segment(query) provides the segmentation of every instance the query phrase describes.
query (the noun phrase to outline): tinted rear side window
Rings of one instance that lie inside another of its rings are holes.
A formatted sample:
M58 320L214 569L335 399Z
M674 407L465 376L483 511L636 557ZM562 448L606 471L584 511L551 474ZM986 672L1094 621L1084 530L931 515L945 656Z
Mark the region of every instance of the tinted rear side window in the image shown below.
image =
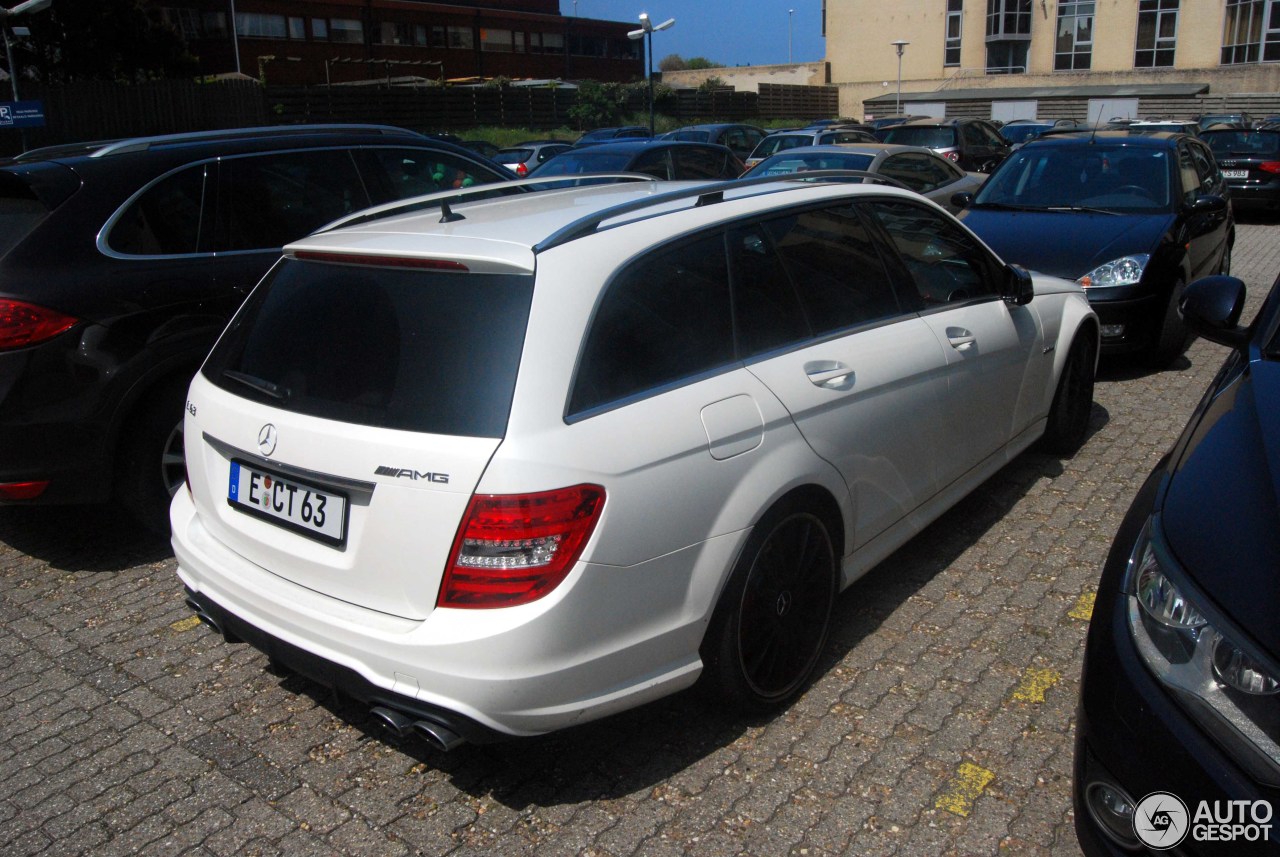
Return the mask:
M207 165L201 164L183 170L163 179L146 190L123 211L114 224L107 239L107 245L116 252L128 255L173 255L199 253L202 231L211 228L205 221L205 197Z
M677 384L734 362L734 349L727 267L722 236L718 234L646 255L643 260L620 273L606 291L588 333L569 405L569 414L576 414Z
M501 437L505 431L529 311L533 277L517 275L453 274L284 260L262 283L237 315L201 371L212 383L237 395L297 413L375 427L471 437Z
M898 144L918 146L928 148L947 148L956 146L956 136L954 130L949 127L935 127L897 126L887 131L884 138L885 142Z

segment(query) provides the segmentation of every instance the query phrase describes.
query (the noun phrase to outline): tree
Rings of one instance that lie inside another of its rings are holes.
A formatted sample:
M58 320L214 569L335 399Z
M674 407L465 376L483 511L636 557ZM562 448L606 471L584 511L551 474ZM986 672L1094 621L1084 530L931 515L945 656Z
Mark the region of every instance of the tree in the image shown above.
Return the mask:
M30 28L31 36L14 47L21 57L15 61L25 74L46 82L58 83L79 80L136 81L155 78L193 76L197 69L197 60L189 51L181 34L161 19L158 10L141 0L56 0L48 11L29 15L22 23Z
M686 61L685 68L691 70L700 70L723 67L722 64L714 62L703 57L693 57Z
M677 54L670 54L662 59L659 63L659 70L663 72L684 70L686 67L685 61Z
M606 84L591 80L584 80L579 83L574 104L568 109L568 116L577 123L579 128L590 128L615 125L621 112L618 102L616 85Z

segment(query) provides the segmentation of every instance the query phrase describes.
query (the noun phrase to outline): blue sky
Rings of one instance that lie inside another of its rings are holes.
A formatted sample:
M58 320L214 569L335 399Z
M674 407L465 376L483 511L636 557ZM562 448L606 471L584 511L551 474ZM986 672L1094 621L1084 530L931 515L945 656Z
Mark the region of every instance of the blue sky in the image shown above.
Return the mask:
M577 13L579 17L638 23L639 13L646 12L655 24L674 17L677 21L672 28L655 34L653 40L655 70L663 58L674 53L686 59L701 56L725 66L779 64L788 63L788 9L795 9L791 19L791 54L794 62L810 62L824 59L825 45L821 33L821 0L695 0L688 2L673 0L577 0ZM571 17L575 12L573 0L560 0L561 13Z

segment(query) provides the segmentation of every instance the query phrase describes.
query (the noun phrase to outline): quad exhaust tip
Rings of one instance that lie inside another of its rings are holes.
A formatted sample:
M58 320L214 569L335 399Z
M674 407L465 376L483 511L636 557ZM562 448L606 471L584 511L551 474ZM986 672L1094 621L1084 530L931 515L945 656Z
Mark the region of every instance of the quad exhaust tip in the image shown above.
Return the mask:
M400 738L416 733L435 749L446 752L457 748L465 743L465 739L443 724L424 719L415 720L398 711L381 706L371 708L370 713L382 726Z

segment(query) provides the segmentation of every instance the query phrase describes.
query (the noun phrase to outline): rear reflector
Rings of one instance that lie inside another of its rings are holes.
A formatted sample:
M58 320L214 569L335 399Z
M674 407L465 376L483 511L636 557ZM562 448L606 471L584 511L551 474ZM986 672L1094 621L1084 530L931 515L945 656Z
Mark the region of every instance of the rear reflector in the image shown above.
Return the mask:
M14 501L30 500L38 497L48 488L49 480L42 481L36 481L9 483L0 483L0 499Z
M602 486L580 485L553 491L519 495L476 495L471 500L451 553L437 603L441 607L472 608L508 607L531 602L546 595L562 582L578 559L600 516L606 495Z
M49 309L25 302L8 299L0 299L0 350L25 347L41 343L67 330L77 323L77 319Z
M470 272L467 266L454 260L420 258L310 251L298 251L292 254L293 258L300 260L366 266L411 268L444 271Z

